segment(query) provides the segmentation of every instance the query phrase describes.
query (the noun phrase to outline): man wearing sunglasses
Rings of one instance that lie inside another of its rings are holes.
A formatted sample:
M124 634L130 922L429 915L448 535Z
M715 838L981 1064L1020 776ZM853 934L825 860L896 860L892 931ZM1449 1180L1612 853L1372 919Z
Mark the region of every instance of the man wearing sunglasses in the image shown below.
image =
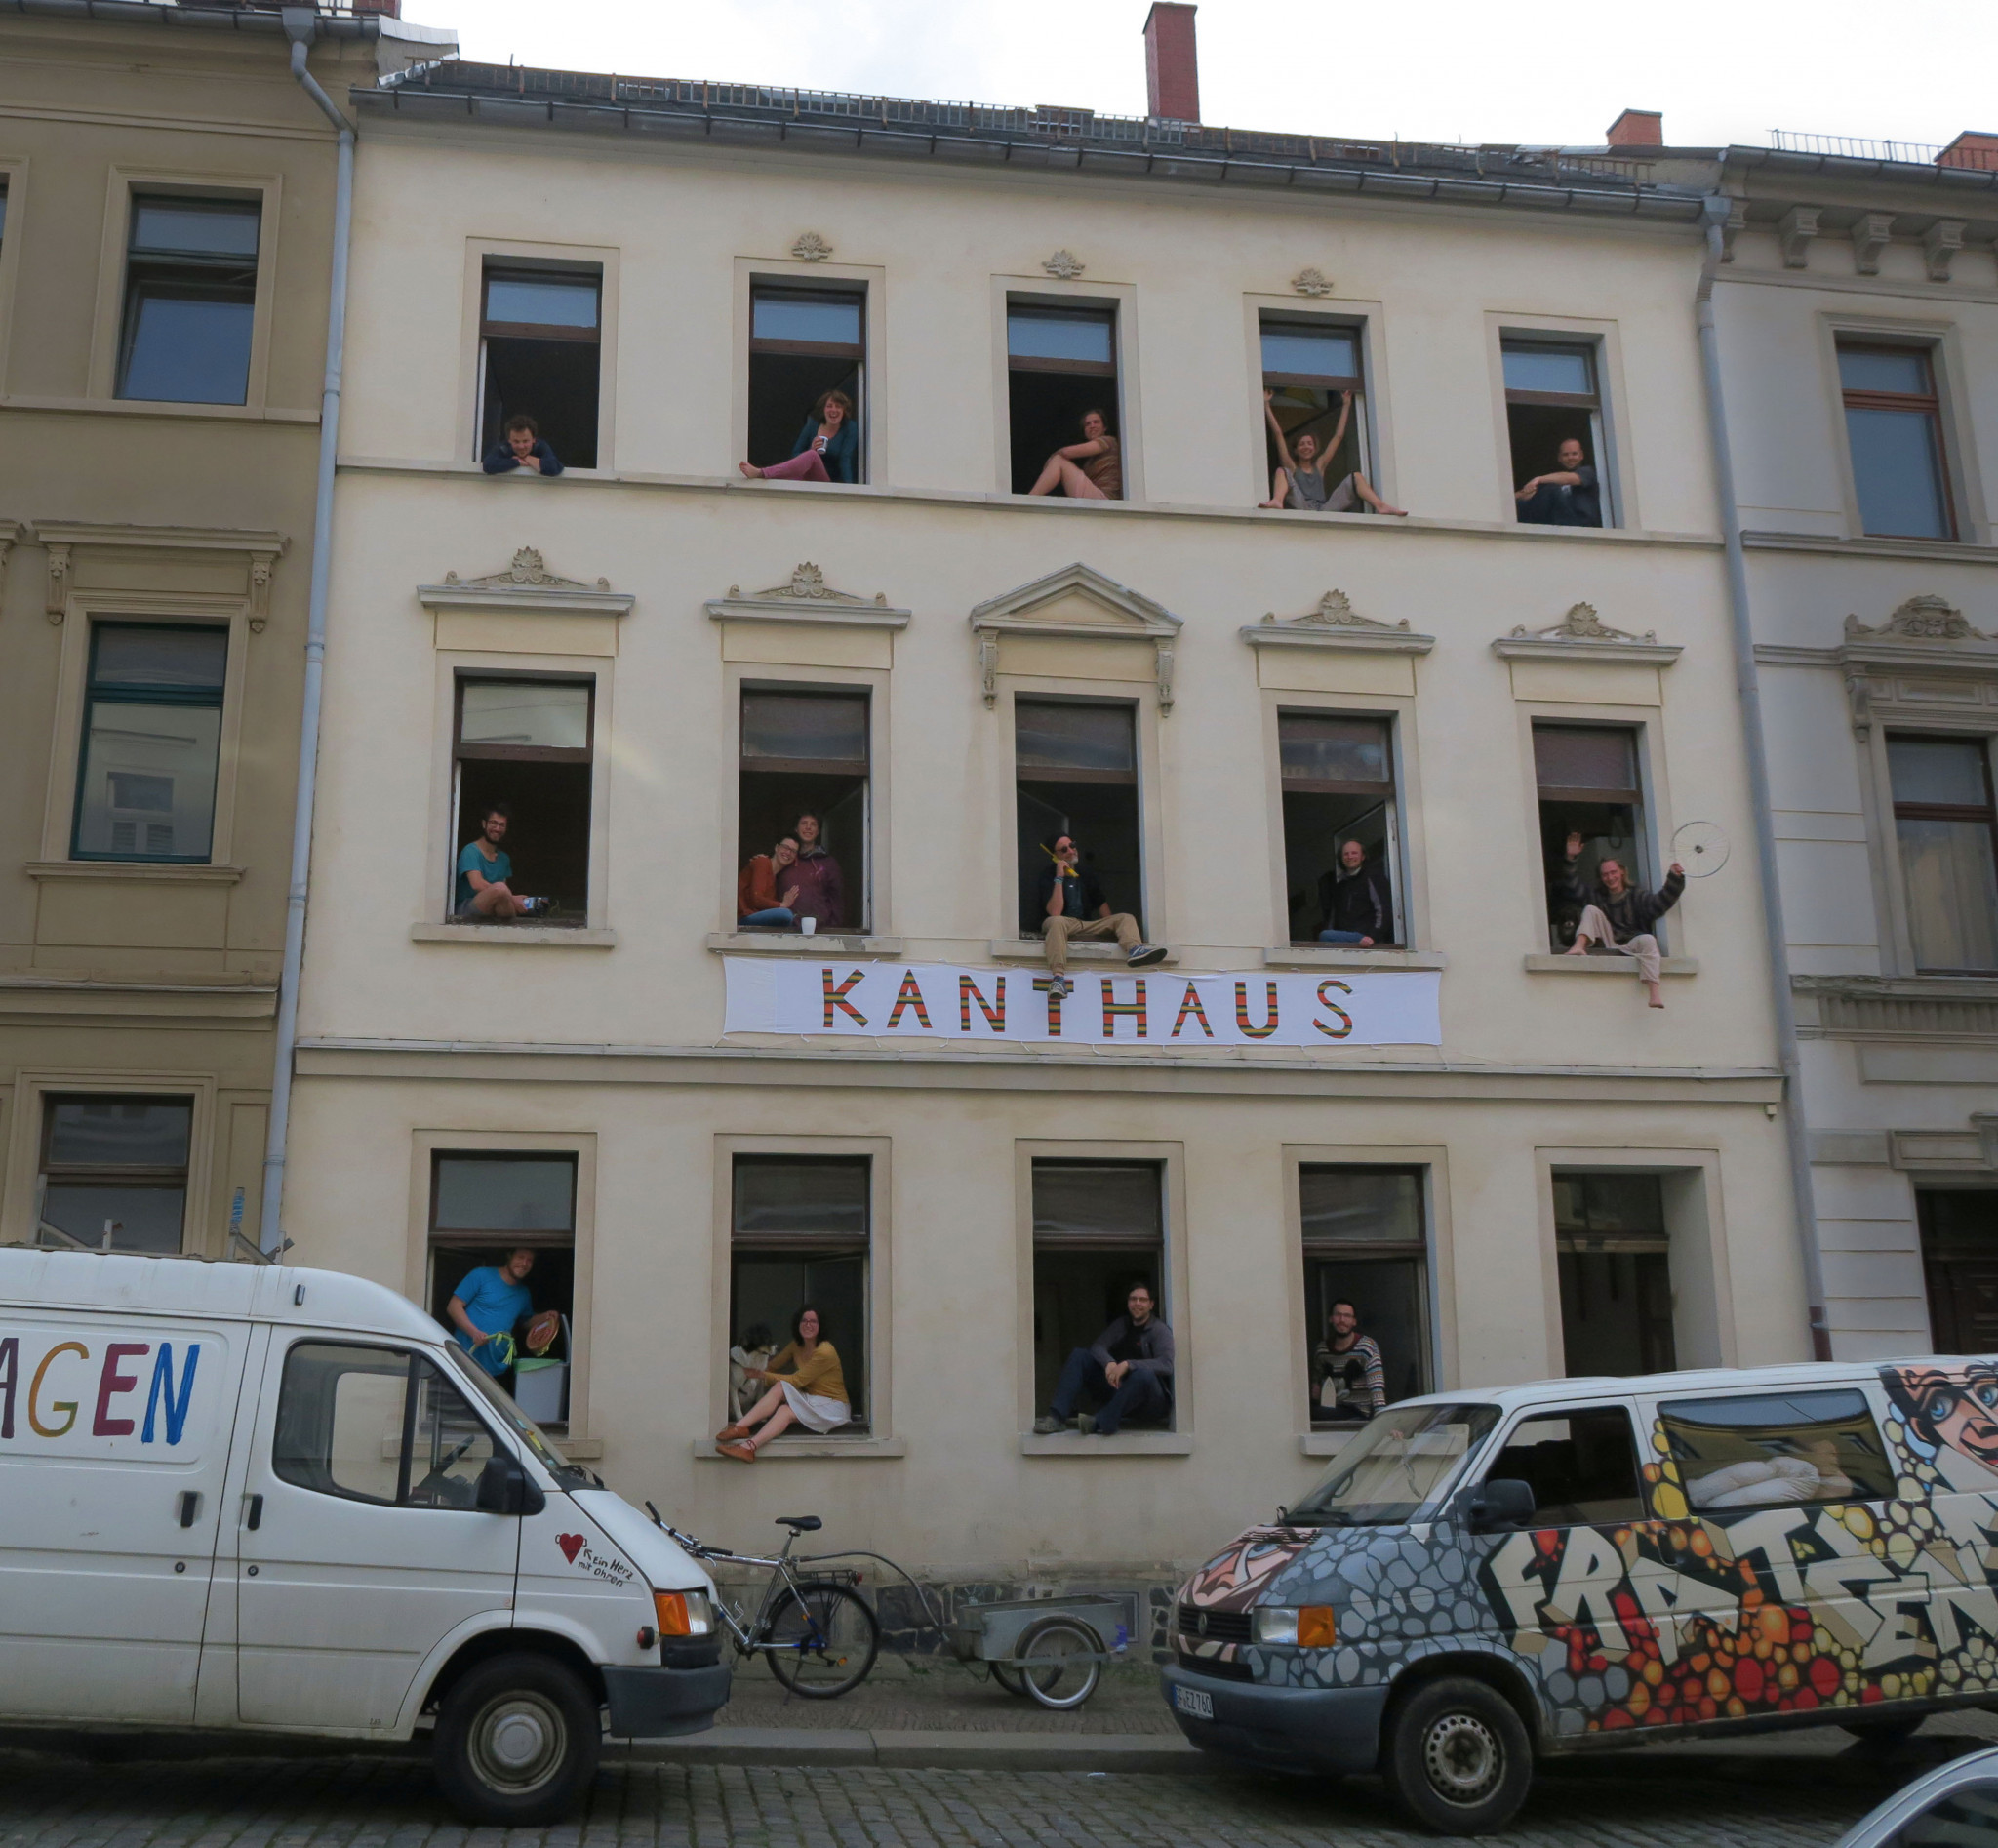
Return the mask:
M1038 895L1043 917L1041 926L1051 977L1050 994L1064 998L1072 989L1065 973L1068 943L1075 940L1094 941L1114 937L1131 967L1145 967L1164 960L1166 947L1144 944L1136 920L1127 912L1112 912L1094 874L1080 868L1078 846L1072 835L1064 832L1044 843L1052 863L1041 872Z

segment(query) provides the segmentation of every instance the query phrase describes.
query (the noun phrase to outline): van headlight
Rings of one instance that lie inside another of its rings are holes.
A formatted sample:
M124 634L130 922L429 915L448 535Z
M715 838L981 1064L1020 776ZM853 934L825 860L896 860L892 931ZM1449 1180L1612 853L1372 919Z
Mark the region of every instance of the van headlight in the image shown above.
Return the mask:
M1253 1633L1256 1642L1260 1645L1323 1648L1334 1647L1338 1641L1334 1610L1328 1606L1267 1607L1255 1611Z
M660 1637L692 1637L711 1634L714 1627L712 1603L705 1592L697 1590L670 1592L655 1590L654 1595L658 1629Z

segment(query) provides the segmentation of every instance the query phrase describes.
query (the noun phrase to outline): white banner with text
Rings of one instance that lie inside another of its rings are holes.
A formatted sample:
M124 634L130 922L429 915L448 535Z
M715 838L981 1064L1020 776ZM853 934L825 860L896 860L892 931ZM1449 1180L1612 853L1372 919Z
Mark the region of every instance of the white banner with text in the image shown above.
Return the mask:
M1174 1048L1223 1046L1440 1045L1439 974L1432 972L1394 973L1192 975L1164 971L1070 970L1071 994L1052 996L1046 968L966 968L929 964L826 962L787 957L726 957L726 1032L889 1037L925 1041L991 1040L1092 1045L1129 1044Z

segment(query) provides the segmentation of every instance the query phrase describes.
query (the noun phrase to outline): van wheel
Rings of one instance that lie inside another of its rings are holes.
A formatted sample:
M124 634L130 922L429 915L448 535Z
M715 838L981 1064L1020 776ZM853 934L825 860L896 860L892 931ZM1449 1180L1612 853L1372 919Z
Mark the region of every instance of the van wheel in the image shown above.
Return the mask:
M553 1823L570 1814L595 1776L601 1738L600 1705L574 1670L547 1657L522 1653L499 1657L476 1666L459 1680L442 1703L433 1743L433 1774L441 1795L460 1816L470 1822L533 1827Z
M1927 1716L1899 1714L1873 1719L1849 1719L1838 1722L1840 1729L1857 1739L1866 1743L1884 1746L1898 1745L1913 1736L1919 1729Z
M1501 1828L1520 1809L1533 1778L1531 1744L1524 1724L1504 1698L1480 1680L1449 1676L1420 1685L1390 1712L1380 1765L1389 1794L1408 1817L1430 1829L1450 1835L1478 1835Z

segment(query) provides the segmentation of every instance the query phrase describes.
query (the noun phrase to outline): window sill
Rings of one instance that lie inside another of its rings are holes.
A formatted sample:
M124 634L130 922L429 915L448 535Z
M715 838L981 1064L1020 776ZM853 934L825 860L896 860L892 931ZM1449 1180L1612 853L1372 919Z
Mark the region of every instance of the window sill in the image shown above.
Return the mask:
M604 1455L604 1440L597 1438L559 1436L549 1433L549 1444L567 1461L572 1463L600 1462Z
M1317 1458L1331 1458L1339 1455L1363 1426L1355 1426L1340 1429L1316 1429L1299 1434L1299 1445L1302 1455Z
M807 1438L779 1437L758 1451L757 1463L837 1459L899 1459L907 1456L907 1440L889 1437L842 1437L827 1436ZM697 1461L738 1462L721 1455L711 1437L695 1441L692 1451Z
M1044 1435L1021 1433L1019 1440L1020 1456L1032 1458L1095 1459L1116 1456L1147 1456L1179 1457L1192 1455L1193 1446L1192 1433L1157 1430L1126 1430L1111 1436L1083 1435L1072 1431Z
M0 407L13 410L190 419L214 421L276 422L317 425L320 412L274 407L218 404L162 400L139 400L7 394L0 397Z
M35 880L131 880L152 882L203 884L234 884L240 882L247 870L243 866L211 864L197 864L137 861L65 861L26 863L22 869Z
M616 933L608 929L582 929L514 925L473 925L416 923L409 928L412 942L492 944L580 947L602 949L616 947Z
M821 933L809 937L793 932L710 933L705 940L706 949L716 953L814 957L830 955L842 958L873 956L898 959L904 954L904 942L901 938L831 933Z
M1291 945L1263 950L1263 963L1268 967L1284 969L1341 968L1360 970L1443 970L1449 965L1445 953L1389 948L1325 945Z
M992 939L988 944L988 953L994 960L1006 962L1046 963L1044 939ZM1113 943L1071 942L1067 950L1067 961L1071 966L1080 963L1113 964L1119 967L1126 966L1124 951ZM1177 951L1169 950L1162 963L1146 967L1175 966L1179 960Z
M1619 954L1591 952L1583 957L1565 954L1529 954L1523 959L1527 972L1577 976L1621 976L1634 980L1637 966L1634 958ZM1698 959L1666 956L1661 959L1661 973L1667 977L1691 977L1698 972Z

